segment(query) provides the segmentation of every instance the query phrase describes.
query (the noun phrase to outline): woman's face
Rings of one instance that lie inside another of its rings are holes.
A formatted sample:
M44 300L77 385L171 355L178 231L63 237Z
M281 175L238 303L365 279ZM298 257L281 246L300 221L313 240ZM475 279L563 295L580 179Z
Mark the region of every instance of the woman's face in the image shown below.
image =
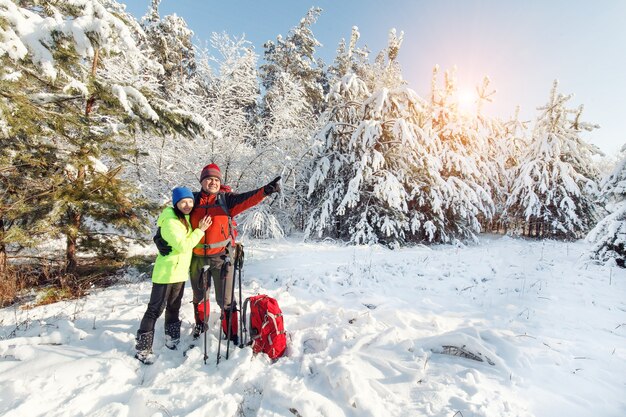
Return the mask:
M192 198L183 198L177 202L176 206L182 213L186 215L191 213L190 212L192 211L194 204L194 202Z

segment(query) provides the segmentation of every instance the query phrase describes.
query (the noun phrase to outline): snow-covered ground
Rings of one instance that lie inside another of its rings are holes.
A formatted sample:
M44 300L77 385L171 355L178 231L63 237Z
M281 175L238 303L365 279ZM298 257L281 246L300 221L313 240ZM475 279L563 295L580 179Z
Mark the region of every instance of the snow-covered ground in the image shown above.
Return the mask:
M581 256L590 246L583 242L527 241L498 236L483 236L480 245L463 247L441 246L389 250L381 247L254 241L247 241L243 296L264 292L279 299L290 338L287 356L272 364L264 356L253 356L250 348L233 350L230 359L216 366L218 312L212 309L208 364L204 364L201 344L184 355L164 348L162 318L158 321L154 347L158 357L154 366L143 365L134 359L134 336L150 293L150 277L129 277L129 283L94 292L86 298L26 310L13 307L0 310L0 414L6 417L29 416L151 417L178 416L238 416L341 417L388 416L495 417L518 416L616 417L626 415L626 270L586 264ZM188 339L193 319L189 287L182 310L183 332ZM482 361L457 355L459 347Z

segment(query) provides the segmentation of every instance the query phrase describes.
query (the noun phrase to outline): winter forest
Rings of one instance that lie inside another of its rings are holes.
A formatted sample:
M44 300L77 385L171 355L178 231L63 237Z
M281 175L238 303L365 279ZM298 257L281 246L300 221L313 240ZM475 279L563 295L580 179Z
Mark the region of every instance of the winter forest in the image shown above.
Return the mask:
M403 33L390 29L386 49L372 52L359 43L358 27L336 46L335 59L327 64L316 57L315 22L323 11L314 7L284 35L278 35L258 52L243 38L216 32L205 45L194 45L192 32L181 17L159 15L159 0L153 0L145 17L136 19L114 0L30 1L0 0L0 276L10 275L11 261L51 240L64 240L63 269L70 273L78 269L82 254L96 254L102 258L122 259L130 241L151 244L155 216L177 184L197 188L200 169L211 161L221 166L225 182L236 190L251 190L282 174L282 194L237 218L240 234L258 238L273 238L300 233L309 240L329 239L354 244L381 244L394 249L408 245L477 241L481 232L560 240L590 239L595 245L589 258L625 266L626 161L612 161L584 139L599 127L586 119L582 106L572 108L569 92L560 91L558 82L546 87L545 103L538 103L535 120L520 120L513 108L507 121L487 116L482 111L496 95L488 77L477 81L478 102L471 112L458 103L455 69L433 68L429 96L421 97L404 81L397 59L403 44Z

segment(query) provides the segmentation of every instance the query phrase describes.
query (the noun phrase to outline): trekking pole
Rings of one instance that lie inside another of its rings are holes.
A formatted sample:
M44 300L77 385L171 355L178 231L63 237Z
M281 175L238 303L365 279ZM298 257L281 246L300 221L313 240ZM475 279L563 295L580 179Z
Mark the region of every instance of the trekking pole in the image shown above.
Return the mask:
M227 344L226 359L229 359L229 350L232 334L232 327L233 313L236 312L237 306L235 298L235 274L238 263L237 256L237 246L235 252L234 266L233 275L231 282L231 301L229 311L226 313L227 315L226 321L227 325Z
M244 255L243 244L238 244L237 247L238 251L237 252L238 279L239 293L239 305L241 306L243 305L241 279L242 274L242 270L244 259ZM239 316L239 348L244 348L243 339L243 323L244 319L243 310L241 310Z
M218 326L218 334L219 332L218 341L218 347L217 354L216 365L218 365L221 358L221 349L222 333L223 333L221 324L225 319L225 308L226 282L226 277L229 266L231 262L228 253L225 257L220 273L220 277L222 286L222 301L220 317L220 322Z
M204 265L202 271L202 284L204 292L203 305L203 333L204 333L203 337L204 363L205 365L208 357L207 352L207 324L208 314L207 309L208 287L209 289L208 283L210 267L209 265Z

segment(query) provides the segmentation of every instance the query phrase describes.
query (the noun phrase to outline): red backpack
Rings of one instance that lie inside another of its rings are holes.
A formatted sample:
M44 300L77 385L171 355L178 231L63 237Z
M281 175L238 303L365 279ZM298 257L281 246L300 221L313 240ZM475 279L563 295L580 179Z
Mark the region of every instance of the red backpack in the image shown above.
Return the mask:
M275 299L266 295L257 295L246 299L243 306L244 328L244 334L246 325L245 321L248 305L250 308L250 320L249 318L251 344L254 353L262 352L266 354L273 360L274 360L284 355L286 348L286 333L284 329L283 318L282 312Z

